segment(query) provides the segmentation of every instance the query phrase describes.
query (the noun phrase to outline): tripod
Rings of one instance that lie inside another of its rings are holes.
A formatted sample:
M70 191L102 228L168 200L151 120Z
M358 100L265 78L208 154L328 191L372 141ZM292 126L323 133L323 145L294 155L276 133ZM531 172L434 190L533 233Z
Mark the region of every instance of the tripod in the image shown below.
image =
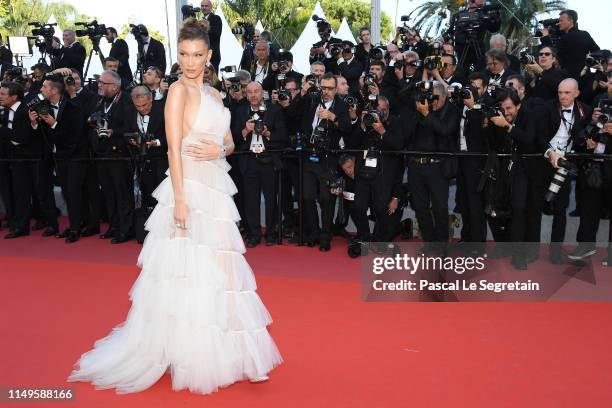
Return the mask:
M94 47L90 50L86 66L83 76L84 80L87 76L92 56L95 52L99 57L100 59L102 64L104 64L104 56L99 47L100 39L100 37L95 38L97 37L91 38L90 36L93 46Z
M477 33L475 32L467 32L466 34L467 40L461 53L459 60L459 65L468 73L470 69L469 64L472 63L475 69L477 65L482 58L484 54L481 45L476 37Z

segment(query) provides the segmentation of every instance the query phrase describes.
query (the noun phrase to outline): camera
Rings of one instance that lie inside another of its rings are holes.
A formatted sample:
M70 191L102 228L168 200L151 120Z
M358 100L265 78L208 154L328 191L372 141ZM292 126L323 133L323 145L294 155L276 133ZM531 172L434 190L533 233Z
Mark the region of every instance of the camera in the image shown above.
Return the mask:
M561 32L559 28L559 18L554 18L550 19L541 20L538 22L541 26L549 29L549 35L559 37ZM542 37L543 33L541 29L537 28L534 34L535 37Z
M44 95L40 92L36 97L29 101L26 105L29 110L34 111L40 116L49 115L51 111L51 106L49 101L45 99Z
M194 7L191 5L184 5L181 7L181 11L183 16L183 20L188 19L186 18L194 17L194 19L197 15L197 13L201 12L201 8Z
M85 29L75 30L76 36L80 37L84 37L86 36L93 40L99 40L103 36L107 35L107 30L105 24L98 24L97 19L90 22L75 22L75 26L81 26Z
M585 130L584 139L590 138L596 142L599 143L607 144L609 138L606 133L601 132L605 124L610 122L612 118L612 99L602 99L598 104L598 108L602 111L597 121L592 122L588 124Z
M262 134L264 130L265 123L264 122L264 118L266 110L266 107L263 103L261 106L260 104L258 111L252 113L251 119L253 120L254 124L254 134L258 135L262 135Z
M138 42L140 42L144 40L144 38L148 37L149 34L147 28L142 24L134 25L136 24L129 24L130 28L130 32Z
M17 67L10 69L6 71L6 75L8 75L10 83L11 82L15 82L23 84L26 82L26 78L24 76L25 72L24 72L23 68Z
M493 82L493 83L488 84L486 91L493 99L497 99L498 95L505 89L501 84Z
M139 149L138 154L141 156L145 156L147 153L149 148L148 147L147 142L151 141L155 139L154 135L148 133L132 132L127 132L123 135L129 140L133 140L139 145Z
M527 50L524 50L520 52L519 56L519 60L521 64L525 65L534 64L537 62L535 57L528 52Z
M255 32L255 28L252 23L244 22L238 22L236 26L231 30L232 34L237 35L241 35L247 44L252 43L254 36Z
M364 85L367 89L367 87L376 85L376 77L374 74L370 73L366 74L364 77L363 83L364 81Z
M319 77L313 74L310 74L305 77L305 81L311 85L311 86L307 91L311 98L315 100L320 100L322 96L322 91L320 87L319 81Z
M435 95L433 91L434 86L433 85L433 81L421 81L415 84L416 92L416 99L419 103L423 103L427 102L430 106L434 101L438 99L438 95Z
M576 176L578 172L577 167L566 159L560 156L557 163L559 167L555 173L551 182L545 195L545 199L547 202L551 202L554 200L564 184L568 176Z
M357 100L358 99L353 96L347 95L348 96L344 97L344 101L349 107L353 106L356 106L358 102Z
M453 83L448 87L447 94L448 92L448 97L451 102L456 102L459 104L463 104L463 99L470 99L472 96L472 92L468 86L464 87L459 83Z
M27 25L35 27L32 31L32 36L40 36L46 39L52 39L54 35L55 31L53 27L58 25L55 23L50 24L46 23L34 22L29 22Z
M96 111L91 114L87 120L88 124L96 129L99 140L108 137L108 133L107 130L109 118L108 114L102 111Z
M65 85L70 86L74 86L75 84L75 79L70 75L64 78Z
M386 51L386 46L381 45L377 45L379 46L376 46L370 50L370 57L371 61L382 60L384 59Z
M494 5L487 5L478 8L475 12L465 11L458 13L455 18L455 28L456 32L461 33L467 36L476 37L481 27L499 16L500 5L496 4Z
M603 51L596 51L588 54L586 58L585 65L589 68L591 68L599 64L603 66L606 66L609 55L608 53L604 53Z

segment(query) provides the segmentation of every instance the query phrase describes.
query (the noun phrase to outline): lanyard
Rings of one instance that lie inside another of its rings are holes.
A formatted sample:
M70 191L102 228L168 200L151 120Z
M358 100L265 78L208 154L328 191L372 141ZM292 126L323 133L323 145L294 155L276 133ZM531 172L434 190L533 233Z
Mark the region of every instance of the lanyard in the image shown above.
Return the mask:
M143 116L142 114L138 113L137 124L141 133L146 133L148 129L148 125L150 120L150 116L149 115L145 115Z

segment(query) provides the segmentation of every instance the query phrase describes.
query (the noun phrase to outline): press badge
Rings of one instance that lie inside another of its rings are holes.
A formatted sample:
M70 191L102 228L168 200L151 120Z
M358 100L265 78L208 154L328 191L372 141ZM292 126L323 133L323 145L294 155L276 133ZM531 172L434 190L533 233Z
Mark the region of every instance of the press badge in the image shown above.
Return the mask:
M377 158L366 158L365 161L365 166L367 167L376 168L377 166Z
M355 193L344 191L343 190L343 194L342 192L344 199L345 199L349 201L354 201L355 195Z
M264 151L264 147L263 144L259 143L252 143L251 146L251 151L256 154L259 154L263 152Z

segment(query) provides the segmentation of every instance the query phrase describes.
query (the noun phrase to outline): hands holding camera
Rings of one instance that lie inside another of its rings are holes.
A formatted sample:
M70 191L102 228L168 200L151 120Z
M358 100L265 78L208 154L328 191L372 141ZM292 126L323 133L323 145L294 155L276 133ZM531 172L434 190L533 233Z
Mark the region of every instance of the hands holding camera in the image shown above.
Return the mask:
M32 126L35 127L38 125L38 121L41 120L45 122L49 127L53 127L55 125L56 121L54 117L52 115L48 114L44 115L40 115L35 111L30 110L28 113L29 118Z
M317 117L321 120L328 120L334 123L336 119L336 115L334 113L327 109L318 109L317 113Z
M245 126L242 131L243 140L247 141L246 140L248 135L254 132L255 130L255 120L251 119L250 119L246 121ZM263 130L261 135L269 140L271 136L271 132L268 129L266 125L263 125Z

